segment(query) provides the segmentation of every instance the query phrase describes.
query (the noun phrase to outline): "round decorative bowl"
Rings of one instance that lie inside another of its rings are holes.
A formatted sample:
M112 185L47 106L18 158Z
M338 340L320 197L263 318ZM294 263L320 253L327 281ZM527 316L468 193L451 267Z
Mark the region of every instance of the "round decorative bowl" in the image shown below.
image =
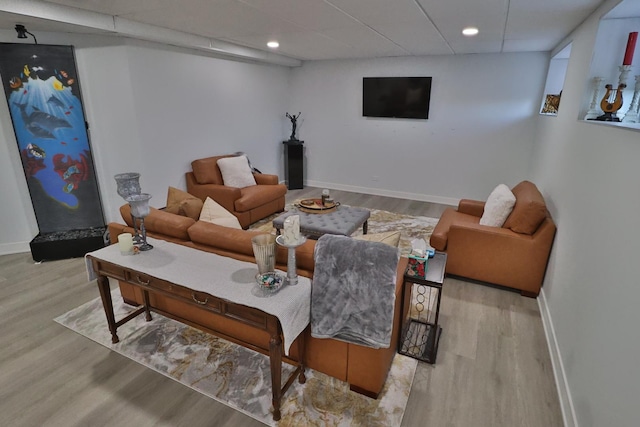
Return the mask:
M268 272L264 273L258 273L256 276L256 281L259 289L266 292L275 292L279 290L285 282L285 276L283 273L275 272Z

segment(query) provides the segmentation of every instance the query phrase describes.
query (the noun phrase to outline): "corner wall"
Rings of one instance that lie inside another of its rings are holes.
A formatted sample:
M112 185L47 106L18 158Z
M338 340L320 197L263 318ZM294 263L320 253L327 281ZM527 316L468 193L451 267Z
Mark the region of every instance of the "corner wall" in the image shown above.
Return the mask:
M637 260L640 244L640 230L638 226L640 169L637 165L640 158L640 135L638 131L576 120L590 83L588 79L600 14L618 2L608 1L571 36L573 44L558 117L539 117L533 167L533 178L544 194L558 229L542 293L548 313L546 329L555 334L556 342L551 342L552 356L556 358L559 386L567 392L565 403L566 425L570 427L629 426L638 424L638 400L640 377L636 355L640 353L638 336L640 289L637 282L640 275L640 265ZM640 74L640 63L637 59L631 74ZM616 46L622 56L624 46Z
M117 195L113 175L123 172L140 171L142 190L152 194L151 206L164 207L169 186L185 189L184 173L190 170L190 162L196 158L240 151L246 152L254 165L264 172L283 175L281 163L283 137L287 132L288 121L284 116L287 106L290 69L286 67L226 60L204 55L198 52L125 39L83 35L42 33L37 35L41 44L74 45L85 110L106 221L120 221L119 207L125 202ZM29 251L28 243L38 231L5 99L0 101L0 154L0 174L3 184L0 188L0 199L18 202L0 204L0 254ZM15 42L15 33L0 32L0 42Z

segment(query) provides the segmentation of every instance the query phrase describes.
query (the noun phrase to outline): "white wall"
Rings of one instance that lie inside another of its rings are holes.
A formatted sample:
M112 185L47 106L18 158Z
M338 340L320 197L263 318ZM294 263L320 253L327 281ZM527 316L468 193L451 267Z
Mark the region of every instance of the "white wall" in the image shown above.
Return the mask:
M302 113L299 123L299 138L305 140L307 163L307 184L415 199L454 203L461 198L484 199L498 183L514 185L527 177L537 115L543 90L549 57L542 53L519 54L442 56L305 62L302 67L293 69L291 111ZM433 76L429 120L366 118L362 116L362 79L366 76Z
M638 337L640 289L638 282L640 267L636 257L640 250L640 230L638 226L640 169L640 140L638 131L576 120L589 82L589 72L601 9L583 24L572 36L573 45L558 117L539 116L533 177L544 193L558 228L541 298L550 331L555 333L556 342L552 342L552 355L558 358L557 368L563 368L559 386L568 388L572 402L567 405L568 426L595 427L604 426L621 427L638 425L638 397L640 393L640 371L637 359L640 349ZM618 50L624 52L625 40ZM616 2L608 1L604 9Z
M165 205L168 185L185 189L184 173L190 170L190 162L196 158L245 150L254 165L264 172L283 175L281 164L281 142L287 133L288 121L284 116L287 105L290 68L231 61L206 56L191 51L116 38L38 33L39 43L74 45L85 110L90 127L90 139L107 222L121 219L118 209L124 202L116 193L114 175L121 172L140 171L143 191L153 194L151 204L157 208ZM0 175L3 184L0 189L0 199L11 203L0 203L0 254L29 250L28 243L38 232L6 102L0 101ZM15 42L15 32L0 32L0 42Z

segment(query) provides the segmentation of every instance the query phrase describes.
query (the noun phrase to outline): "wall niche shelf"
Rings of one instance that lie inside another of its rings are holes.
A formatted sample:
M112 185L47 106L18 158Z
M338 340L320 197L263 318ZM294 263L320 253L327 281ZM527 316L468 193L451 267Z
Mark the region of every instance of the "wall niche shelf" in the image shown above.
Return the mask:
M640 16L632 16L637 15L636 8L629 7L630 3L636 0L626 0L604 15L600 21L594 47L594 51L578 120L589 123L636 130L640 130L640 42L637 46L630 34L640 32ZM613 117L615 121L603 121L593 119L606 115L603 109L607 109L608 120ZM622 106L616 105L619 100L621 94Z

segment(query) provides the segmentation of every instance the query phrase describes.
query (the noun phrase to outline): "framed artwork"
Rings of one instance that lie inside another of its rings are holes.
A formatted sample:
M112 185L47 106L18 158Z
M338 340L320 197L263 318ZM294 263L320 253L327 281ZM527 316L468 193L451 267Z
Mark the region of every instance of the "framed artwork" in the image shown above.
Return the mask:
M40 232L46 233L102 227L105 223L83 108L73 48L68 46L34 44L0 43L0 74L10 113L24 171Z

